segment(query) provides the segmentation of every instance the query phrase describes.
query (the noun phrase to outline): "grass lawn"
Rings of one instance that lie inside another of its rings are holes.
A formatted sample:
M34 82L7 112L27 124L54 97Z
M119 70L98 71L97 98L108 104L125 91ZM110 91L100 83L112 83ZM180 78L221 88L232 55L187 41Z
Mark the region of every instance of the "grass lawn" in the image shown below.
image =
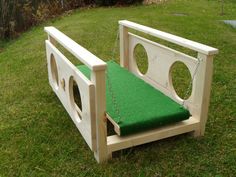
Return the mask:
M174 0L167 3L157 5L116 8L98 8L86 10L78 10L70 15L65 16L49 21L42 25L33 28L14 41L8 42L0 42L0 90L0 177L7 176L126 176L234 176L236 172L236 29L224 24L219 20L230 19L236 19L236 3L225 2L225 15L220 17L220 2L211 0ZM116 36L118 26L117 21L121 19L127 19L165 31L218 48L220 52L214 59L214 73L211 102L205 136L201 138L196 139L188 135L183 135L121 151L107 165L98 165L88 147L65 110L48 84L44 41L47 37L43 30L43 26L51 25L56 27L99 57L104 60L109 60ZM183 13L187 16L173 15L177 13Z

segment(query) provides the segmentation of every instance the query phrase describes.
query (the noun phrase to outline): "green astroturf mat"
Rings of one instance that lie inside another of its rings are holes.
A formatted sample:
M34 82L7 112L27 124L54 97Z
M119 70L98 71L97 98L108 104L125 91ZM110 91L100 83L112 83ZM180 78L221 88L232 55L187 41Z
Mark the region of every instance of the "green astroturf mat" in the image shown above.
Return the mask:
M113 61L107 62L108 68L107 67L108 80L106 76L106 110L108 115L119 125L120 129L121 136L123 136L151 129L164 125L188 119L190 115L189 111L159 91L131 73L127 70L121 67ZM81 65L77 67L86 77L90 78L90 70L85 65ZM114 105L114 99L112 99L112 93L115 100L116 103ZM118 114L116 110L118 110Z

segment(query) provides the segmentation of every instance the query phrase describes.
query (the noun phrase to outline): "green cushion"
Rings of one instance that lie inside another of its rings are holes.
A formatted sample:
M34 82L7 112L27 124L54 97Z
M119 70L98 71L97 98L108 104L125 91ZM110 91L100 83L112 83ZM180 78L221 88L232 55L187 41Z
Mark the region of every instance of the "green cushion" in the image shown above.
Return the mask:
M106 110L108 115L119 125L120 129L121 136L127 135L151 129L164 125L188 119L190 115L189 111L159 91L131 73L127 70L121 67L113 61L107 62L108 67L107 72L108 76L108 80L106 76ZM79 70L84 73L86 77L90 78L90 70L84 65L80 65L82 66L78 66ZM114 95L114 99L112 99L112 94ZM114 100L116 102L114 105Z

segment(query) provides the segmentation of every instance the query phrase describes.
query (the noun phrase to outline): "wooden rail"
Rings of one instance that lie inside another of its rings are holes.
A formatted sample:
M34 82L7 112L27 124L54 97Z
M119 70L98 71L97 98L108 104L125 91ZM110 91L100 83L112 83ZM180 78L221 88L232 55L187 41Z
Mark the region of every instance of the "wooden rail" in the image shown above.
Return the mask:
M119 23L120 25L140 31L144 33L148 34L173 43L179 45L193 50L207 55L213 55L218 53L218 49L196 42L190 40L177 36L164 32L158 30L145 26L132 22L126 20L123 20L119 21Z
M52 27L45 27L44 29L48 34L50 38L52 38L60 44L70 52L93 71L104 70L106 69L106 63L94 55L86 49L81 46L74 41L58 30L56 28Z

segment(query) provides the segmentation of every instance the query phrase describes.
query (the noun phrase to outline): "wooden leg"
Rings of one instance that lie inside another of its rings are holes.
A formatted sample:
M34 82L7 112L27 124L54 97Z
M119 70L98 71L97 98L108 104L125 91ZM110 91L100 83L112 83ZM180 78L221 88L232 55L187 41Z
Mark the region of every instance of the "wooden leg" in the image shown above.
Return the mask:
M95 84L95 89L96 113L96 140L97 146L96 150L94 154L96 159L98 162L99 163L103 163L107 161L108 160L107 141L107 120L105 115L106 105L106 101L105 103L106 98L105 91L105 71L93 71L91 77L92 82Z
M196 130L192 132L191 133L192 136L196 138L199 137L204 136L204 131L202 131L199 129L197 130Z
M196 138L200 136L201 136L200 133L200 131L198 130L194 130L196 131L191 132L191 135Z
M110 153L108 153L108 160L112 159L112 152Z

